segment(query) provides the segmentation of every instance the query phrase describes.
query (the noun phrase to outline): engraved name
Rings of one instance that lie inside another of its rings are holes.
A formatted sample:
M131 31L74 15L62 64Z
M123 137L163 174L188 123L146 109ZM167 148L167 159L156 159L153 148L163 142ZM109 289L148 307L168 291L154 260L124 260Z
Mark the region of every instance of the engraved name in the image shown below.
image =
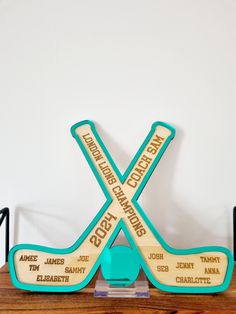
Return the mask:
M138 164L138 168L137 166L131 173L127 181L127 184L132 187L135 188L145 173L146 170L152 159L143 154ZM165 138L161 137L156 134L155 135L150 144L148 146L146 150L148 154L155 155L156 155Z
M220 263L220 257L208 256L200 256L201 261L204 263Z
M203 284L207 285L211 284L211 281L209 277L176 277L176 283L187 284L185 283L190 284Z
M64 276L48 275L37 275L37 277L36 281L41 282L69 282L69 276Z
M64 259L54 258L47 258L45 262L44 263L44 264L57 265L63 265L64 263Z
M193 269L194 267L194 263L188 262L179 262L176 264L176 268L179 269Z
M87 268L83 267L65 267L65 273L85 273L85 269Z
M21 255L20 259L18 260L21 261L37 261L38 257L38 255Z
M77 261L82 262L89 262L89 256L87 255L83 255L79 256L79 258L77 260Z
M154 259L163 260L164 259L164 255L161 253L150 253L149 257L147 258L150 259Z
M220 272L218 268L205 268L205 274L215 274L216 275L220 274Z
M165 265L158 265L157 267L157 271L160 272L169 272L169 266Z
M29 265L29 270L32 271L39 271L40 265Z

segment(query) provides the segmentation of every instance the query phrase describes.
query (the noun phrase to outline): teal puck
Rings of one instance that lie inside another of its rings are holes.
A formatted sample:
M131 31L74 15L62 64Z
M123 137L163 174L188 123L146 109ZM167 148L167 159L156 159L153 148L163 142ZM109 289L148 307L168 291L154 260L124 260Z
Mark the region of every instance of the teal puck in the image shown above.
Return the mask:
M127 246L123 245L118 245L105 250L102 260L101 267L102 274L104 278L109 284L120 287L130 286L137 278L140 270L139 256L137 254L133 249Z

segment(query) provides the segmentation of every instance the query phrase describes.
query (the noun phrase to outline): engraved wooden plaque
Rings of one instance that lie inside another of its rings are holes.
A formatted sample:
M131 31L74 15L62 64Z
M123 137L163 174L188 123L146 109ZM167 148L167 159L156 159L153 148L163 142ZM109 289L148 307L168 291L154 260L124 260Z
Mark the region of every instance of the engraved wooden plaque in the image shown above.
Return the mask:
M223 247L213 246L182 250L172 248L166 243L145 214L138 202L139 197L156 166L175 134L175 130L170 126L162 122L155 122L146 138L127 169L123 175L119 171L96 130L94 123L86 120L76 124L71 128L71 133L79 145L106 197L106 201L96 216L74 245L66 249L57 249L30 244L22 244L14 246L9 253L9 267L13 284L18 288L26 290L54 292L66 292L78 290L84 288L93 277L100 265L104 265L104 257L122 228L137 258L136 259L148 278L156 288L169 292L182 293L210 293L223 291L228 287L232 275L234 262L231 252Z

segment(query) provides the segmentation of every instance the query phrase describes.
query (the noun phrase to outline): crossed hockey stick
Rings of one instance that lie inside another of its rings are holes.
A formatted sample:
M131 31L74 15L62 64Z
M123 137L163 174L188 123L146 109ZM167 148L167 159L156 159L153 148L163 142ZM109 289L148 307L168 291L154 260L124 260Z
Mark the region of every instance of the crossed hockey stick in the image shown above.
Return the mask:
M173 128L161 122L154 123L146 139L123 176L122 176L100 138L93 123L89 121L82 121L72 127L72 134L76 139L82 150L106 196L107 201L94 219L75 244L71 248L61 250L26 244L15 246L11 251L9 256L12 281L18 288L39 291L72 291L81 289L91 280L102 261L104 248L109 248L122 227L130 243L139 256L140 263L149 279L156 287L166 291L192 293L215 292L225 290L230 282L233 266L233 260L230 251L221 247L209 247L186 250L176 250L168 246L161 237L142 210L137 200L156 166L175 133Z

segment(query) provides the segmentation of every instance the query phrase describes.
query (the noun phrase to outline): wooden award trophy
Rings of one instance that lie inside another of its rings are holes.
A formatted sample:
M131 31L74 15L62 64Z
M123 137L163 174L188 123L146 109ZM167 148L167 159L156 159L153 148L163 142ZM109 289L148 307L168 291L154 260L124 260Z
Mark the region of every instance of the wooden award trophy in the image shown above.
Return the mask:
M14 246L9 253L9 265L12 282L17 288L34 291L59 292L67 292L79 290L85 287L94 276L100 265L104 279L113 285L128 286L135 281L141 267L151 283L157 288L168 292L181 293L213 293L225 290L229 285L233 270L234 261L230 251L223 247L214 246L183 250L175 249L169 246L154 227L139 204L137 200L170 142L174 138L175 130L170 126L161 122L154 122L149 133L124 174L121 174L98 134L92 121L83 121L74 125L71 130L73 136L79 145L106 197L106 201L96 216L74 245L66 249L58 249L29 244L22 244ZM112 246L112 245L121 229L129 241L130 246Z

